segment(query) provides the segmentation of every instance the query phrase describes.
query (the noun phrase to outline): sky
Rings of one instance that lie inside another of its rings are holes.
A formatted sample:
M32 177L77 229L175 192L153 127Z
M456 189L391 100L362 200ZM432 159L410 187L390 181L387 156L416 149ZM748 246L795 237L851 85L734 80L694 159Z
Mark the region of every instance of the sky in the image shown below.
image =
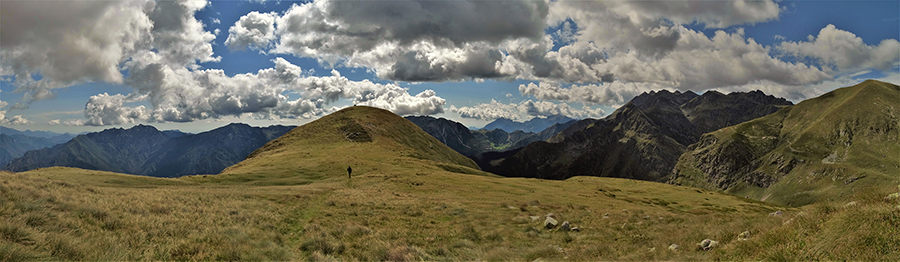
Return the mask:
M900 84L900 1L635 1L449 0L177 1L132 0L124 1L13 1L0 1L0 124L11 128L76 133L143 124L197 133L239 121L256 126L301 125L353 104L380 107L401 115L427 115L450 119L476 128L502 117L520 121L557 114L578 118L602 118L641 93L658 90L739 92L756 90L797 102L871 78Z

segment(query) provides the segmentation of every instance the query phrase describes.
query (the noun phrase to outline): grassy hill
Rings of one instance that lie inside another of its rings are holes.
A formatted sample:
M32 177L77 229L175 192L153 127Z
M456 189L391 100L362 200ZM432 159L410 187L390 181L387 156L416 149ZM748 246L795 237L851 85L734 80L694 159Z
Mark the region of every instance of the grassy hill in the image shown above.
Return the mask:
M380 174L402 170L446 170L485 175L490 175L480 171L472 160L452 150L411 122L383 109L361 106L354 106L334 113L297 128L266 144L249 155L246 160L226 169L214 179L231 180L238 182L253 180L257 183L269 183L290 184L303 183L331 177L346 177L346 170L349 165L355 175Z
M892 187L900 182L900 86L869 80L854 86L838 89L820 96L783 109L773 114L707 134L682 155L670 179L671 183L713 189L720 189L733 194L785 205L798 206L816 202L841 200L855 192L869 190L873 187Z
M898 189L865 192L847 198L857 204L830 203L794 209L706 190L634 180L579 176L562 181L492 177L475 169L473 162L440 145L430 136L389 112L354 106L298 128L253 153L248 159L218 175L171 178L154 178L68 168L45 168L19 173L0 172L0 260L301 260L324 261L346 260L435 261L510 260L514 261L555 260L595 261L600 260L898 260L900 244L900 199L883 198ZM541 224L550 212L560 223L567 221L580 231L548 230ZM718 246L706 252L695 245L707 238L720 242ZM354 165L354 178L346 178L345 165ZM743 231L751 232L747 240L738 239Z

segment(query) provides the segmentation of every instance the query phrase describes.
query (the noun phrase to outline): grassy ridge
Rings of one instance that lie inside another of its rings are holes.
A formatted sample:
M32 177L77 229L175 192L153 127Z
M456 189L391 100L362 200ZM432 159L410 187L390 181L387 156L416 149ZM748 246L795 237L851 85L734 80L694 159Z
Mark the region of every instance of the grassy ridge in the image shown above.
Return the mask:
M900 181L900 90L900 86L869 80L854 86L838 89L816 98L807 100L769 115L707 134L681 157L675 169L673 183L710 189L721 189L733 194L791 206L800 206L822 201L840 201L856 192L880 186L891 187Z

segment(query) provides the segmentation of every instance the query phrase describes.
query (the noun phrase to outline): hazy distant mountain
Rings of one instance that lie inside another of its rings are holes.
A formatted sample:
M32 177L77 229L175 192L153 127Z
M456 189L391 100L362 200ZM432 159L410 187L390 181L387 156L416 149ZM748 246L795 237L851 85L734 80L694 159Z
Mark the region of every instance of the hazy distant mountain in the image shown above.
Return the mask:
M558 179L581 175L629 178L656 181L668 174L688 145L696 142L705 130L713 130L775 112L782 106L791 104L783 99L765 95L760 92L722 94L714 92L708 92L701 96L689 91L684 93L664 91L641 94L606 118L581 120L544 142L531 143L514 155L502 160L495 160L489 170L501 175Z
M783 109L776 113L703 135L699 142L688 147L667 179L670 183L725 191L732 194L792 206L800 206L823 200L837 200L863 190L870 190L874 187L894 188L900 178L900 96L900 87L890 83L869 80L854 86L841 88Z
M217 173L226 167L242 160L252 151L294 127L276 126L261 128L251 127L245 124L230 124L230 125L198 134L188 134L181 132L160 131L151 126L140 125L127 129L116 128L78 136L67 143L48 148L26 152L23 157L11 161L4 169L18 172L42 167L61 166L135 174L170 177L193 174L212 174Z
M23 156L25 152L48 147L67 142L76 136L69 133L62 134L45 131L33 131L29 130L21 131L14 129L0 126L0 167L4 166L11 161L16 158Z
M460 123L450 120L442 118L436 118L428 116L407 116L406 119L412 122L429 134L456 151L466 156L471 157L487 152L506 151L523 147L529 143L548 139L569 125L573 124L575 120L560 124L554 124L539 133L525 132L518 130L511 132L507 132L501 129L496 129L488 130L484 129L476 130L471 130Z
M523 122L518 122L505 118L500 118L486 125L483 129L487 130L500 129L508 132L512 132L519 130L526 132L539 132L555 124L568 122L575 119L560 115L553 115L543 118L536 117L530 120Z
M9 135L5 134L0 134L0 166L4 166L12 160L19 157L23 156L27 151L49 147L59 144L58 140L49 138L37 137L32 137L20 134Z
M0 134L13 135L23 135L31 137L46 138L53 139L58 142L61 139L68 137L64 142L71 138L76 136L75 134L65 133L58 133L47 131L33 131L29 130L21 131L11 128L0 126Z

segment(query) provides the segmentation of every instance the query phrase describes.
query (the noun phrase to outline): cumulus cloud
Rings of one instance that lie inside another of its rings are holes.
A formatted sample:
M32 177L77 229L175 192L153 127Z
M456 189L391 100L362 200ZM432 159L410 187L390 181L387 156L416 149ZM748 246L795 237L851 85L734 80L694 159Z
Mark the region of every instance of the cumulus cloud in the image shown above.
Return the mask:
M36 100L51 99L55 97L51 90L91 81L123 83L123 62L133 59L135 54L152 50L173 66L196 66L196 62L218 61L219 57L213 57L211 42L216 36L204 30L203 25L193 17L194 13L207 5L206 1L140 1L0 1L0 31L4 32L0 38L0 72L15 76L16 92L26 92L25 104ZM41 80L32 79L32 74L40 74Z
M274 67L259 70L255 75L251 73L228 76L223 71L215 69L191 70L182 67L173 68L163 64L155 63L132 68L132 74L126 82L134 88L134 93L127 95L114 95L102 94L91 97L85 108L86 125L107 125L146 122L184 122L228 116L245 116L249 114L264 118L309 118L332 112L338 108L328 107L340 99L346 99L356 104L375 106L387 109L401 115L411 114L430 115L443 112L444 99L430 89L415 95L409 94L407 89L394 84L378 84L368 80L354 81L347 79L334 70L331 76L309 76L299 67L281 58L276 58ZM141 102L149 103L150 107L127 105ZM292 94L300 95L298 99L289 99Z
M870 69L875 69L886 71L900 64L900 43L895 39L884 39L877 45L866 45L861 38L850 32L838 29L834 25L830 24L820 30L817 36L808 36L809 42L793 42L789 41L781 42L777 49L785 53L799 58L812 58L825 67L832 68L838 71L856 71Z
M609 83L580 85L575 84L566 88L555 82L545 82L522 84L518 87L521 94L534 97L541 100L552 100L570 102L578 102L588 104L598 104L615 107L619 106L626 103L636 96L644 92L656 90L665 89L666 87L656 84L640 83L625 83L617 81Z
M274 36L261 31L246 30L252 25L269 24L270 16L248 15L229 29L230 47L234 49L261 47L274 42L273 53L288 53L303 57L311 57L324 64L372 68L380 78L407 81L439 81L465 79L507 77L498 72L498 64L504 55L494 47L507 39L539 39L544 36L545 19L549 11L546 3L542 1L429 1L411 0L382 2L317 0L312 2L294 5L274 20L275 27Z
M266 49L275 41L275 20L277 16L275 13L261 13L254 11L241 17L229 30L229 35L225 43L231 50L237 50L244 49L249 47L255 49Z
M485 121L489 121L501 118L505 118L518 121L530 119L534 117L544 117L552 115L564 115L573 118L599 118L606 114L601 108L594 109L586 105L579 109L574 108L567 103L556 103L545 101L536 101L528 100L518 103L513 103L505 104L492 99L490 103L485 103L479 104L469 107L458 107L451 105L449 110L458 113L465 118L471 118Z
M10 117L6 117L6 112L8 111L0 110L0 124L7 125L28 125L33 123L33 121L31 121L25 118L21 115L17 115Z

